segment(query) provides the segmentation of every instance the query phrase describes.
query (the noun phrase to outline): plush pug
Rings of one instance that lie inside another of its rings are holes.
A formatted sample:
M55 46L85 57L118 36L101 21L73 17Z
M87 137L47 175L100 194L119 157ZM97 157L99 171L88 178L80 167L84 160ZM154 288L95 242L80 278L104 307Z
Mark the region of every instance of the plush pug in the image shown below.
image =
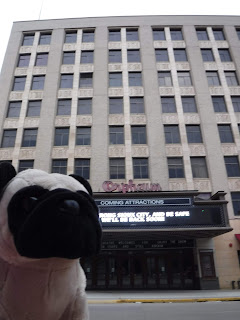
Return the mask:
M14 167L6 162L0 164L0 187L1 191L0 202L0 320L82 320L88 319L88 311L85 293L86 279L83 271L79 263L79 258L93 255L99 252L101 239L101 229L98 217L98 210L92 197L92 190L87 181L76 175L69 176L58 174L49 174L41 170L29 169L16 174Z

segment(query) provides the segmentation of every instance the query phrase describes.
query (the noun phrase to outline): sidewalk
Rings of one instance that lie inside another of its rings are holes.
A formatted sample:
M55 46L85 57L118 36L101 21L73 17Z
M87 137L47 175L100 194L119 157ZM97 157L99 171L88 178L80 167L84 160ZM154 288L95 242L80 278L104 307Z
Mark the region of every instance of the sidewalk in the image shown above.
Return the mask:
M87 298L89 304L101 304L124 303L164 303L187 302L195 302L218 301L240 301L240 289L234 290L200 290L170 291L172 290L164 291L87 291Z

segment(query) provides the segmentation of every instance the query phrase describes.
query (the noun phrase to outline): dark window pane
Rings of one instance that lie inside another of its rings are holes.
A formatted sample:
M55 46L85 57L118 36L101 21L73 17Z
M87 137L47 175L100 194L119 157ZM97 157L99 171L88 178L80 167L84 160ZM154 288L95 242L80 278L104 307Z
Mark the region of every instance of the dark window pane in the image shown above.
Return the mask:
M186 50L184 49L174 49L174 53L175 61L179 62L186 61L187 61L187 57Z
M122 85L122 73L120 72L112 72L110 73L109 74L109 87L121 87Z
M179 87L180 86L184 87L187 86L192 86L191 75L190 77L190 72L186 71L187 72L177 72L178 76Z
M153 31L153 40L156 41L162 41L166 40L165 35L164 29L162 29L154 28Z
M28 54L23 54L19 56L18 67L27 67L29 66L30 56L32 55Z
M54 159L56 160L52 160L52 173L67 174L67 159Z
M38 66L46 66L48 61L48 53L38 53L36 57L36 60L35 65Z
M23 41L22 45L25 46L32 46L33 44L34 38L34 34L25 34L23 37Z
M61 74L60 84L60 88L64 89L65 88L72 88L73 86L73 74Z
M200 127L199 125L186 125L186 129L187 135L188 143L202 143L202 137Z
M82 42L94 42L94 30L83 30L82 38Z
M57 115L70 115L71 113L71 100L69 99L60 99L62 100L58 100L57 113Z
M234 215L239 216L240 216L240 192L231 192L232 203L233 205Z
M109 160L110 170L110 179L125 179L125 159L115 158L117 159L111 159Z
M81 63L84 64L92 64L93 62L93 53L94 55L93 51L81 51Z
M69 128L56 128L55 131L55 136L54 145L57 146L64 146L68 145L69 133Z
M91 98L88 98L84 99L79 99L78 102L78 108L77 113L78 115L91 114L92 112L92 100Z
M24 77L16 77L14 78L13 89L11 90L16 91L24 91L26 79L26 76L22 76Z
M227 112L225 101L223 96L212 96L212 101L215 113L216 112Z
M51 33L42 33L40 34L39 45L46 45L50 44L51 40Z
M45 77L44 75L42 76L33 76L32 83L31 91L32 90L43 90L44 88Z
M207 170L206 161L204 157L191 157L191 163L193 178L208 178L208 174Z
M221 49L217 50L219 51L220 58L222 62L227 62L232 61L229 50L227 49Z
M169 60L168 54L168 50L166 49L155 49L155 54L157 63L158 62L168 62Z
M240 172L238 156L225 156L224 158L227 174L228 177L240 177Z
M146 127L144 126L132 126L131 128L132 140L132 144L146 144Z
M214 61L214 57L213 54L212 49L201 49L202 58L204 62L210 62Z
M172 86L172 82L171 73L170 71L165 71L167 72L158 72L158 83L160 87L170 87Z
M224 71L227 83L228 86L238 86L238 82L236 74L234 71L225 71L225 73Z
M72 52L63 52L63 62L61 63L66 64L74 64L75 62L75 53L74 51Z
M142 76L141 72L129 72L129 86L142 86Z
M133 169L134 179L147 179L149 177L148 170L148 159L146 158L133 158Z
M18 172L19 172L29 169L33 169L34 165L34 160L21 160L19 161L19 165Z
M181 29L170 29L171 37L172 40L175 41L183 40L183 37Z
M238 27L236 30L238 37L239 41L240 39L240 29Z
M7 117L12 118L18 118L20 114L21 106L21 101L13 101L9 103L9 105Z
M162 111L164 113L176 113L176 108L175 101L174 97L161 97Z
M109 30L109 41L121 41L121 30L119 29L111 29L113 30Z
M91 143L91 128L89 127L79 127L78 129L77 127L76 138L76 145L90 145Z
M109 98L109 113L112 114L122 114L123 112L123 98Z
M220 141L223 143L233 143L234 141L232 132L231 127L232 126L227 124L225 125L218 125L218 129L220 138Z
M221 29L213 29L213 32L215 40L218 41L225 40L224 33L223 35L223 30Z
M184 171L183 162L182 158L168 158L168 164L169 178L184 178Z
M87 88L92 87L93 83L92 82L93 74L91 73L80 73L79 86L80 88L85 87Z
M180 136L179 129L178 125L164 125L165 141L166 144L169 144L180 143Z
M130 97L130 112L131 114L144 113L144 98L142 97Z
M240 96L232 96L231 98L233 106L235 112L240 112Z
M198 40L202 41L206 41L209 40L207 30L205 29L196 29L197 36Z
M181 97L182 101L183 112L186 113L196 113L197 111L195 99L194 97L187 96L185 97Z
M35 147L36 145L37 138L37 134L38 130L36 129L24 129L22 144L22 147Z
M209 87L210 86L219 86L221 85L220 82L218 75L218 72L216 71L207 71L206 73Z
M75 159L75 168L74 173L78 175L79 175L85 179L90 179L90 159Z
M138 35L138 29L127 29L126 32L126 37L127 41L137 41L139 40Z
M67 31L65 37L65 43L76 43L77 39L77 31Z
M109 50L109 63L121 63L122 61L122 54L121 50Z
M132 62L139 62L141 61L140 56L140 50L138 49L130 49L132 50L127 50L127 59L129 63Z
M110 126L109 129L109 140L110 144L124 144L124 127L122 126Z
M15 143L15 142L17 131L16 129L12 129L8 130L4 130L3 132L3 135L2 140L1 147L4 148L14 147Z
M35 100L37 101L29 101L28 106L27 113L27 117L33 117L40 116L41 105L41 101L39 100Z

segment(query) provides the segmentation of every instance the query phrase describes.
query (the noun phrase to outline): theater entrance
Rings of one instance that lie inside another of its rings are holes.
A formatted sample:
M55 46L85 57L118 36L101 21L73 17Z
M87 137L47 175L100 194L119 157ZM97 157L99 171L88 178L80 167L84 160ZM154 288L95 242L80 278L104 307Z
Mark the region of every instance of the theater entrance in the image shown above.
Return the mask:
M82 265L87 277L87 288L90 289L171 289L196 289L195 273L193 255L193 249L173 250L151 251L121 251L109 252L107 251L93 259L86 259L81 262Z

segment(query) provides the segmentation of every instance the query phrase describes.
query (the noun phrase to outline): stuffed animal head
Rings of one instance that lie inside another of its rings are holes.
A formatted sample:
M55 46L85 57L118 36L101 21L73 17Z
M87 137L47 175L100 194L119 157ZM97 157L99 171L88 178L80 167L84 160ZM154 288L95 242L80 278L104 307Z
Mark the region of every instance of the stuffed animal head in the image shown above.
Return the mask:
M49 174L43 171L35 169L28 169L17 174L13 166L9 163L5 162L0 164L0 189L1 193L0 200L0 257L9 262L20 260L23 258L40 259L53 257L69 259L75 259L96 254L100 251L101 235L101 228L98 217L98 209L92 197L92 191L88 182L80 176L74 175L70 176L59 174Z

